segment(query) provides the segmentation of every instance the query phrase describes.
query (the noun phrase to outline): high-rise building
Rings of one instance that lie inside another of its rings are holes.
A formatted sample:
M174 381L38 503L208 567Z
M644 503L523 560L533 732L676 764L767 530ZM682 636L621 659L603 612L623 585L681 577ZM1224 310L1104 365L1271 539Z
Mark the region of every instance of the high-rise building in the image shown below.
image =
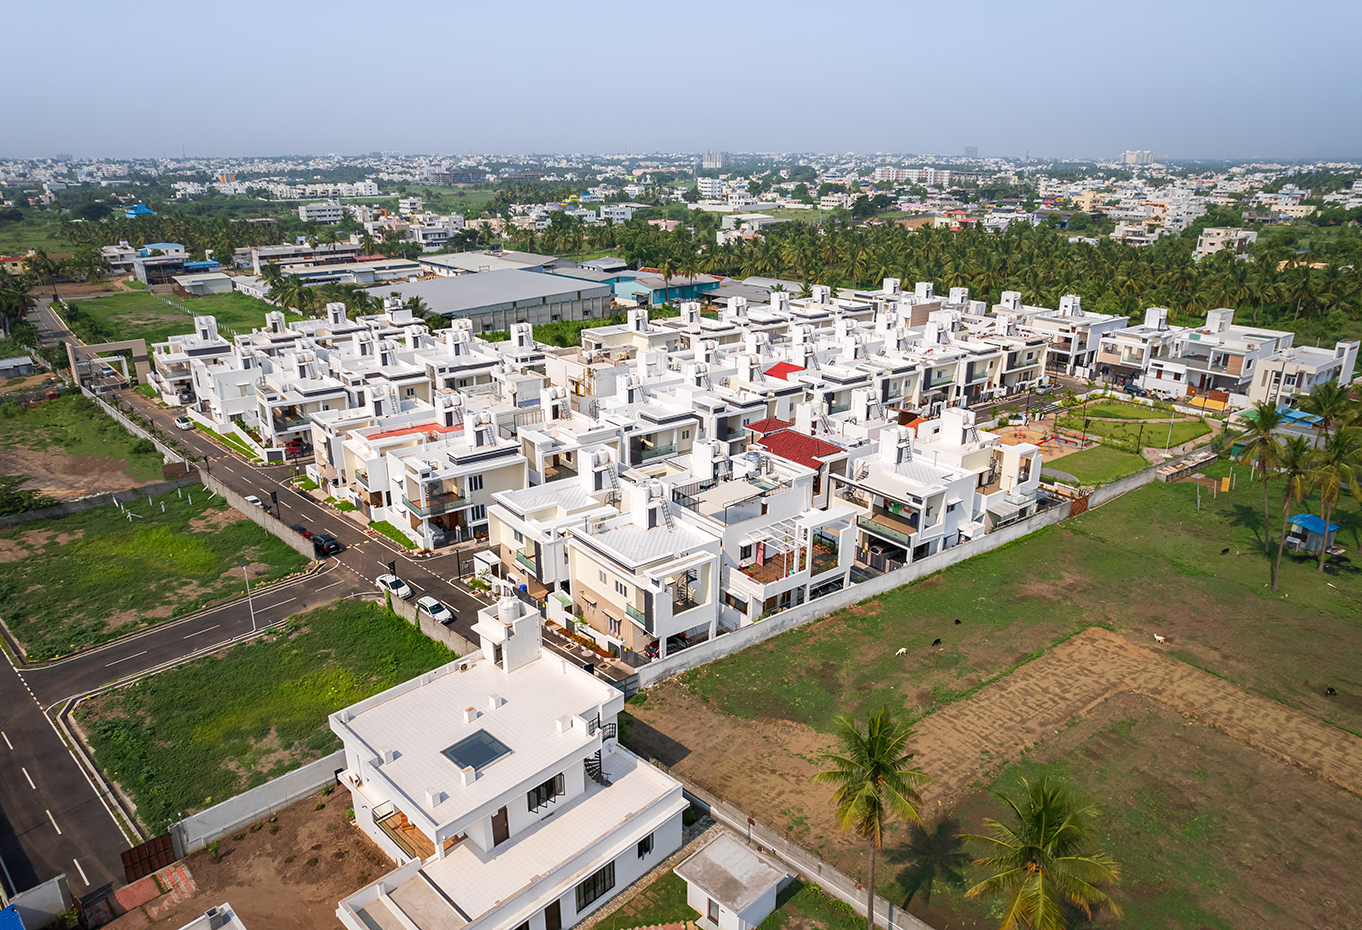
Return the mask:
M1153 161L1153 155L1151 151L1128 150L1124 152L1121 160L1123 164L1130 165L1150 165Z
M702 170L709 169L720 169L726 166L728 159L728 152L715 152L707 149L702 159Z
M964 150L964 157L971 158L978 158L978 146L966 146Z

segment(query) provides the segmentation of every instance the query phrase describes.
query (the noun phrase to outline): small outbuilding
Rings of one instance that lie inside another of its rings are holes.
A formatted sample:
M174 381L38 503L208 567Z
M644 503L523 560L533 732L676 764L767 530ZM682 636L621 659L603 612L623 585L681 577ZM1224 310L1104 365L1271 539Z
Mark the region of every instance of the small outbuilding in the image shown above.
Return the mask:
M1307 513L1302 513L1289 518L1290 529L1286 541L1288 546L1294 550L1318 554L1322 546L1327 551L1333 548L1338 525L1325 522L1321 517Z
M752 850L731 834L723 832L673 870L687 885L687 903L702 915L698 926L723 930L753 930L775 909L779 889L789 881L789 875L769 858Z

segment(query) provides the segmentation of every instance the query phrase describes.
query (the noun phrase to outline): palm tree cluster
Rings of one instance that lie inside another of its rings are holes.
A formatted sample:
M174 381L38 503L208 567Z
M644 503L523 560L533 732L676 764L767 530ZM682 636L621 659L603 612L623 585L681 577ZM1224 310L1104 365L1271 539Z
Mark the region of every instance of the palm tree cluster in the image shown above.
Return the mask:
M1076 908L1091 917L1095 910L1106 909L1119 916L1122 911L1106 892L1119 882L1119 866L1105 853L1091 848L1092 827L1099 812L1095 805L1045 778L1033 785L1023 778L1020 798L997 792L1009 815L1008 823L987 819L988 836L962 835L958 838L983 845L988 853L974 863L989 870L990 876L966 891L969 897L992 896L1007 898L1001 930L1063 930L1067 925L1067 908ZM933 862L915 864L918 875L940 871L949 882L961 882L957 869L962 863L939 823L934 837L926 832L918 807L922 802L916 790L931 780L927 774L912 766L908 743L914 731L894 718L887 705L869 715L864 732L849 715L839 715L834 722L836 749L822 753L820 760L827 767L811 776L814 783L832 786L836 822L844 832L853 832L868 842L870 856L867 886L867 930L874 930L875 866L888 820L894 816L914 826L918 839L910 850L916 857L931 856Z
M1290 512L1317 491L1320 496L1321 515L1326 525L1345 492L1362 503L1362 490L1357 479L1362 473L1362 402L1353 400L1337 380L1319 384L1299 401L1302 410L1319 417L1319 441L1313 446L1303 435L1283 436L1285 417L1274 401L1257 402L1251 413L1250 424L1240 438L1242 445L1238 461L1251 467L1255 478L1264 485L1264 555L1271 555L1271 511L1269 484L1281 478L1283 485L1280 526L1276 556L1271 569L1271 588L1278 591L1280 567L1289 525ZM1329 554L1321 545L1317 570L1323 572Z
M876 288L885 277L905 282L932 281L942 288L969 286L972 297L995 303L1003 290L1018 290L1027 304L1054 307L1063 294L1079 294L1090 309L1140 318L1148 305L1169 307L1174 320L1193 321L1215 307L1230 306L1278 318L1312 315L1321 320L1336 312L1355 318L1362 306L1362 236L1347 232L1303 255L1275 239L1254 248L1250 261L1237 261L1227 250L1198 263L1192 258L1196 234L1165 238L1139 249L1102 238L1096 246L1069 240L1051 229L1015 223L1002 233L925 227L914 231L895 225L868 227L840 224L786 223L763 230L764 239L736 240L717 247L712 230L697 234L683 226L669 233L637 219L613 229L612 236L630 263L651 266L693 266L697 271L741 277L760 275L838 287Z
M197 215L181 211L171 211L163 214L132 219L116 216L96 222L86 222L63 218L60 229L60 237L75 244L95 247L96 253L99 247L126 240L133 248L156 242L172 242L183 244L190 255L211 250L218 261L228 263L237 248L272 245L291 240L287 231L279 226L222 217Z
M0 269L0 337L14 332L16 327L26 319L30 304L29 292L31 288L30 282L19 276Z

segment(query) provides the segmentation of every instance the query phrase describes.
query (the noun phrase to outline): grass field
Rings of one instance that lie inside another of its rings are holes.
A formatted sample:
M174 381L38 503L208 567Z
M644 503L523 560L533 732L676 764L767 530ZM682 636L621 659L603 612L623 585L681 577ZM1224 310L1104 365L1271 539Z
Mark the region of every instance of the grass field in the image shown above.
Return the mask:
M1065 455L1046 463L1046 467L1074 475L1085 485L1098 485L1107 484L1147 468L1149 464L1142 456L1104 447L1097 447Z
M153 344L166 341L170 336L193 332L193 318L149 293L115 295L93 299L71 301L67 322L75 333L86 342L113 341L141 338L146 340L149 351ZM280 308L237 292L191 298L174 298L195 314L214 316L221 327L229 327L243 333L263 326L266 312ZM285 313L288 320L302 319L295 314ZM230 339L230 333L224 330L221 335Z
M1088 434L1116 439L1134 449L1137 445L1144 447L1178 446L1193 439L1206 435L1210 432L1210 427L1200 420L1157 423L1118 422L1094 419L1090 415L1086 428ZM1084 416L1072 415L1060 421L1060 426L1073 431L1084 431Z
M596 925L599 930L628 930L632 928L656 926L669 923L684 923L695 919L700 915L687 904L687 884L673 872L667 871L628 902Z
M1178 414L1173 411L1163 411L1145 407L1110 401L1103 401L1089 404L1085 408L1081 406L1067 408L1073 415L1078 416L1131 419L1167 419Z
M0 531L0 557L5 563L0 578L0 601L9 630L34 659L51 658L115 638L244 592L244 581L236 562L246 562L254 585L284 576L305 566L308 560L198 486L128 504L133 520L111 505L53 520L30 523Z
M1362 575L1354 558L1339 559L1322 575L1311 560L1286 556L1280 592L1267 589L1269 563L1262 550L1261 487L1240 480L1238 490L1200 501L1192 484L1151 484L1093 511L690 672L631 700L629 740L853 875L864 875L864 846L835 832L821 796L806 782L837 713L864 715L884 703L933 736L914 759L931 774L949 737L936 711L961 716L996 692L989 686L1085 628L1102 625L1134 644L1153 644L1153 632L1169 637L1164 656L1355 735L1362 734L1362 684L1354 659L1362 645ZM1124 865L1126 921L1099 920L1096 926L1273 928L1285 914L1293 926L1354 925L1362 911L1362 896L1351 878L1362 865L1359 799L1267 754L1148 698L1122 691L1075 714L1020 752L1017 767L978 759L982 781L930 805L931 834L917 839L900 825L889 832L879 891L901 905L925 877L911 867L930 853L978 855L947 842L957 831L977 832L980 818L1001 812L978 788L1007 784L1018 767L1031 776L1048 770L1098 799L1110 812L1097 837ZM964 901L960 889L981 876L957 859L957 884L940 874L930 902L916 901L912 909L935 927L997 927L998 906ZM1362 508L1350 501L1340 515L1340 542L1353 554L1362 541ZM1212 478L1229 474L1230 464L1207 467ZM953 767L933 773L943 783L959 771ZM744 747L716 753L710 744Z
M76 715L89 734L96 761L106 775L121 784L137 804L141 821L155 835L183 814L202 809L340 747L326 722L330 713L454 659L454 654L402 620L374 605L344 602L292 618L284 627L218 655L178 667L83 704Z
M94 402L78 394L66 394L54 400L26 410L15 402L0 408L0 457L16 468L31 468L36 479L56 479L61 471L81 472L86 464L96 468L107 478L111 469L129 479L115 482L120 490L134 483L161 480L162 457L150 442L133 437L114 420L103 413ZM31 465L24 461L31 456Z
M1148 640L1154 631L1176 637L1178 658L1353 731L1362 733L1362 684L1352 659L1362 647L1362 575L1351 561L1329 574L1316 573L1314 560L1285 556L1279 594L1265 590L1269 566L1262 550L1262 486L1240 480L1235 491L1198 501L1194 484L1151 484L1093 511L884 595L862 607L847 609L684 675L689 685L723 711L745 719L769 718L793 720L827 733L835 713L860 714L887 701L904 708L910 720L966 696L1036 653L1095 623ZM1353 553L1362 541L1362 507L1350 501L1338 513L1339 541ZM1305 681L1337 680L1356 683L1357 697L1331 703ZM1218 464L1205 470L1215 478L1228 473L1229 466ZM939 649L924 648L938 636L944 642ZM906 658L893 655L900 646L909 648Z
M1034 751L1025 761L991 780L989 791L1017 792L1022 776L1033 782L1046 775L1095 800L1103 810L1094 838L1123 868L1117 897L1125 912L1124 919L1100 918L1095 925L1140 928L1250 928L1356 926L1362 919L1362 897L1354 877L1362 861L1362 801L1141 696L1120 694ZM959 854L972 861L982 850L948 839L894 878L899 893L905 894L921 876L937 872L929 901L919 891L914 911L935 925L992 930L1002 917L998 902L967 901L962 890L985 876L970 864L955 870L961 881L950 881L943 868L923 868L927 863L944 864ZM944 835L985 832L983 817L1003 818L1001 802L979 790L939 820Z
M23 255L30 249L40 250L49 253L71 252L73 245L59 237L60 222L58 214L28 210L23 221L0 223L0 254L11 255Z

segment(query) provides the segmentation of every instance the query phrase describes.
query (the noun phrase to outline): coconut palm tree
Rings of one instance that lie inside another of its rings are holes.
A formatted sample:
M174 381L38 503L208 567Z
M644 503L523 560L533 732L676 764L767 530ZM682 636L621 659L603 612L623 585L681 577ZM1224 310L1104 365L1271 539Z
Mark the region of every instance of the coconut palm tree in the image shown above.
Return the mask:
M1239 460L1242 464L1251 464L1258 479L1264 485L1264 555L1270 554L1270 527L1267 483L1274 477L1276 465L1280 452L1280 444L1274 432L1283 424L1283 418L1272 401L1260 401L1255 404L1249 426L1243 435L1244 445Z
M922 826L917 789L931 780L924 772L911 766L912 754L906 749L913 730L895 720L886 705L869 715L864 734L850 715L840 715L833 721L838 750L821 753L820 761L829 767L811 776L814 783L833 786L832 803L836 805L835 821L843 832L854 832L869 843L870 850L869 877L867 883L867 929L874 930L875 867L877 851L882 848L885 824L891 816Z
M1303 436L1294 436L1287 439L1282 445L1277 466L1279 475L1284 481L1282 520L1278 551L1271 575L1271 587L1274 592L1278 590L1280 567L1292 504L1299 504L1309 490L1311 458L1310 445Z
M1310 482L1321 494L1321 515L1327 532L1330 516L1345 490L1357 501L1362 502L1362 488L1357 480L1362 473L1362 434L1351 428L1341 428L1325 436L1323 447L1311 453L1312 466L1310 473ZM1317 571L1323 572L1328 553L1321 544Z
M1327 434L1333 426L1344 422L1350 412L1351 400L1346 390L1335 380L1319 383L1309 394L1300 399L1300 407L1305 411L1321 418L1320 429Z
M963 838L982 844L989 853L975 862L994 874L966 891L968 897L1007 896L1001 930L1025 927L1031 930L1063 930L1067 925L1063 907L1067 903L1080 909L1090 918L1094 910L1106 907L1119 917L1121 910L1104 889L1119 882L1119 865L1104 852L1089 850L1092 821L1099 815L1095 805L1075 798L1066 787L1052 785L1046 777L1034 784L1022 779L1023 793L1018 799L1001 792L996 795L1010 810L1009 824L986 819L989 836L967 835Z

